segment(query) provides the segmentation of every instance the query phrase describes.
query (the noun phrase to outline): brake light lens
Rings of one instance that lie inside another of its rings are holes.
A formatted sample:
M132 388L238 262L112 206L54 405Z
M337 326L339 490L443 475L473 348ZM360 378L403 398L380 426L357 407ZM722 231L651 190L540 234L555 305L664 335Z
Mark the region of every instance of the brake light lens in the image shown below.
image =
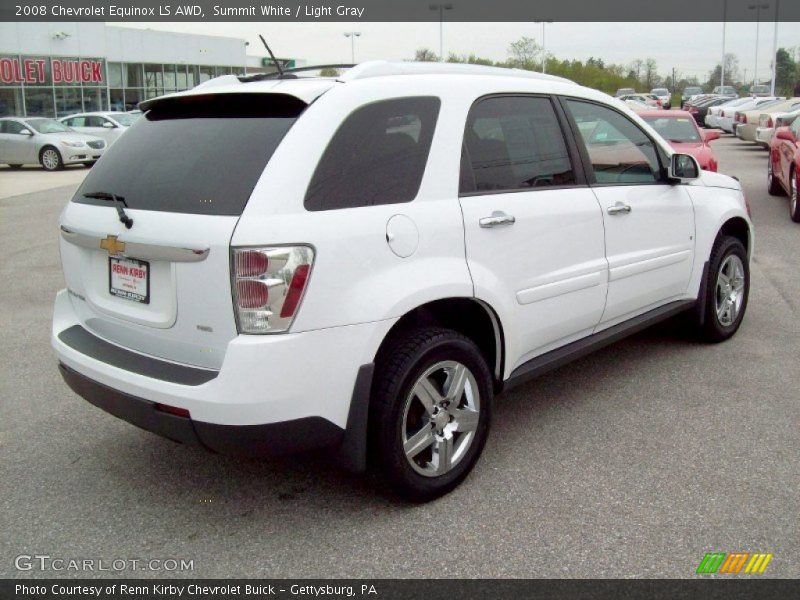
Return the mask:
M279 246L252 248L232 248L232 279L233 299L239 333L254 334L282 333L289 329L297 312L308 284L315 253L310 246Z
M768 118L766 125L767 128L773 128L774 126L772 118L770 118L772 117Z

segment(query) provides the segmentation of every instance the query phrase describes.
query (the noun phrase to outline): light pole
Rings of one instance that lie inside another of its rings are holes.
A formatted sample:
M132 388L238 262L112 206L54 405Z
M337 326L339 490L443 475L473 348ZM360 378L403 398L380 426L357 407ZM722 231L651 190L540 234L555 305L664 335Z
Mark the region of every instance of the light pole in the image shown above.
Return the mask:
M545 31L545 27L547 23L552 23L552 20L548 20L546 21L534 21L534 23L541 23L542 27L542 51L543 55L542 62L542 67L541 72L546 74L546 63L547 57L546 46Z
M756 37L755 50L755 60L753 80L753 86L757 85L758 79L757 80L758 57L759 32L760 28L760 14L761 10L769 8L769 4L765 3L759 4L748 5L748 9L751 10L756 9L757 21Z
M440 21L440 61L444 61L443 42L443 15L445 10L453 10L453 4L447 3L439 3L437 4L430 4L428 8L432 11L439 11Z
M727 4L727 0L724 0L723 5L723 19L722 42L721 74L720 79L720 92L724 93L723 85L724 86L726 51L726 22Z
M345 38L350 38L351 44L351 64L355 64L355 57L354 42L356 37L360 37L362 33L353 31L344 33Z
M777 45L778 29L779 17L778 13L779 9L779 0L775 0L775 14L774 31L772 57L772 66L771 89L770 96L776 96L776 81L777 59Z

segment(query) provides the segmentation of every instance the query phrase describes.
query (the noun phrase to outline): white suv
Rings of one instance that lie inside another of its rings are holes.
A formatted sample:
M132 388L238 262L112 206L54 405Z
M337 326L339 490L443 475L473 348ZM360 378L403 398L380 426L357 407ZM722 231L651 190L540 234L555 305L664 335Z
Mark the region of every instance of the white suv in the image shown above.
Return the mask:
M400 494L411 500L430 500L454 488L473 467L487 438L493 398L500 391L672 315L685 312L705 339L718 342L734 335L746 311L753 233L741 187L734 178L700 170L693 157L677 154L651 128L616 99L559 78L512 70L456 65L371 62L354 67L338 78L218 78L189 91L142 102L145 114L91 171L61 216L60 247L66 286L56 297L52 339L66 383L91 403L140 427L181 442L195 442L215 451L257 454L333 446L345 466L360 472L369 460Z

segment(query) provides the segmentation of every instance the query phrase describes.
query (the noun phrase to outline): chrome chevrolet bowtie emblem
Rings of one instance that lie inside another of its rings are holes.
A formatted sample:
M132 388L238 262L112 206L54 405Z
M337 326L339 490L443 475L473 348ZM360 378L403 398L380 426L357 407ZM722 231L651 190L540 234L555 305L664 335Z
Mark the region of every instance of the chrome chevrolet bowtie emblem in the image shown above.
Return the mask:
M113 235L108 235L106 238L100 241L100 248L105 250L112 256L116 256L124 252L125 248L125 242L118 241L117 236Z

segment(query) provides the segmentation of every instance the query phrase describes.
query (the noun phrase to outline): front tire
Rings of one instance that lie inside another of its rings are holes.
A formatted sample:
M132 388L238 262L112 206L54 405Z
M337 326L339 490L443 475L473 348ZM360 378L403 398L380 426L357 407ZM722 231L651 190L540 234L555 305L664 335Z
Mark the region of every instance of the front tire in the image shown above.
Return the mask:
M427 502L450 492L468 475L481 453L488 434L493 396L492 378L483 355L471 340L452 330L436 327L428 327L407 332L394 338L378 359L370 413L370 440L380 475L399 496L414 502Z
M45 146L40 153L40 162L43 168L48 171L56 171L63 168L63 161L59 152L57 149L51 146Z
M697 301L703 302L704 320L699 329L699 336L702 340L713 343L725 341L734 335L742 322L747 306L750 284L750 276L747 252L740 239L728 236L718 238L711 253L705 297Z
M798 199L798 189L800 186L799 178L800 180L800 175L799 175L791 171L789 180L790 186L790 218L796 223L800 223L800 202Z

